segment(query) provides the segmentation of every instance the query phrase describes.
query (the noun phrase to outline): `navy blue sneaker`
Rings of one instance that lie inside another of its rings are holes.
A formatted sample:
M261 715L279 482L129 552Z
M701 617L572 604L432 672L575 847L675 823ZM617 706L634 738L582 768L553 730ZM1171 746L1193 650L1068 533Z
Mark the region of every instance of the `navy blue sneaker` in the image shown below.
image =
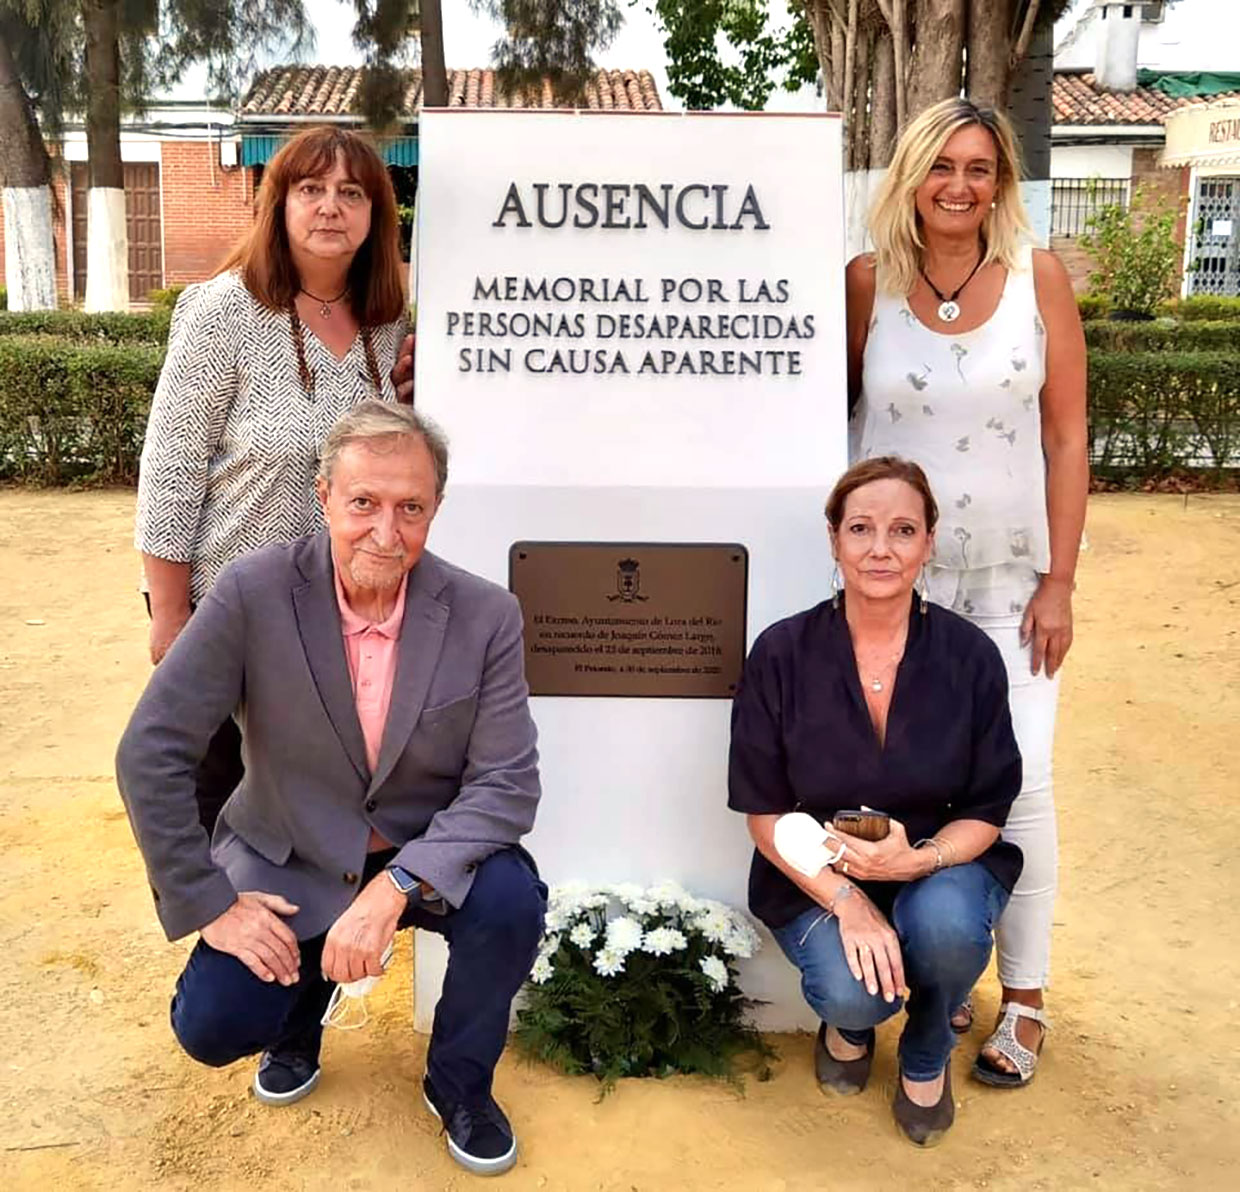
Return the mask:
M265 1104L275 1106L288 1105L300 1100L313 1091L320 1079L321 1069L316 1057L290 1048L264 1052L255 1075L253 1087L256 1097Z
M423 1082L424 1098L429 1109L443 1124L449 1152L455 1161L470 1172L480 1175L499 1175L514 1167L517 1155L517 1145L511 1126L503 1112L490 1094L483 1102L473 1105L450 1105L437 1091L427 1074Z

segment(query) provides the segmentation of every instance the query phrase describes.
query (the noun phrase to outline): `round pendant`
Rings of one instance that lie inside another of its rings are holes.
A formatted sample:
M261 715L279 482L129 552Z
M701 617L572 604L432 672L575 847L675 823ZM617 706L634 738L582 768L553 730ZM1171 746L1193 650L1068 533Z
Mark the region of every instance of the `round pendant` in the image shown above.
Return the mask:
M324 302L320 307L320 315L325 319L330 318L332 311L331 306Z
M875 692L881 692L883 689L883 685L880 679L874 679L871 683L871 689Z
M940 304L938 308L938 316L942 322L953 322L960 316L960 307L955 301L947 300Z

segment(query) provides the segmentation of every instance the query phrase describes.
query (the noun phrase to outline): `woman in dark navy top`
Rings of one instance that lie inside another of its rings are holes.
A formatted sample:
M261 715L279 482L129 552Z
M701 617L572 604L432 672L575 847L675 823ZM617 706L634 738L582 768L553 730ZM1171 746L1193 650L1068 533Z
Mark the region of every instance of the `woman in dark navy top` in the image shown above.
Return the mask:
M843 588L833 599L771 626L755 641L734 703L728 805L746 815L756 847L750 877L750 904L800 971L806 999L822 1020L815 1055L819 1081L840 1093L860 1093L869 1075L876 1025L907 1005L894 1114L908 1137L925 1146L939 1140L954 1118L948 1063L953 1041L950 1016L988 964L994 927L1022 867L1020 850L999 835L1021 783L1021 763L1009 716L1006 674L998 651L981 629L916 595L914 585L932 550L937 508L921 468L892 456L858 463L841 477L826 505L830 537ZM873 843L832 827L836 812L864 808L890 814L889 835Z

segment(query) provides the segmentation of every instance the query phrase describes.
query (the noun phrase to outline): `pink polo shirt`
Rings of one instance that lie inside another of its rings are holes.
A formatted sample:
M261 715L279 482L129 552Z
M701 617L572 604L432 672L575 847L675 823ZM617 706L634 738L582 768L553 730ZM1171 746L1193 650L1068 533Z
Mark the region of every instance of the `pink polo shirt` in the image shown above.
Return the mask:
M343 636L358 717L363 733L368 763L372 773L377 765L397 667L398 645L404 614L407 575L402 581L396 596L394 611L384 622L376 624L364 618L349 607L338 570L334 568L334 579Z

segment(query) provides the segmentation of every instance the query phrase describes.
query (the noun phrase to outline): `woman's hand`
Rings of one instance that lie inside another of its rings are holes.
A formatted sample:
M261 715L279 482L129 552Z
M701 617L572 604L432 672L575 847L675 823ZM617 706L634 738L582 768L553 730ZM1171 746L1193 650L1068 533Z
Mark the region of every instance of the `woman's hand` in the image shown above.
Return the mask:
M403 404L413 404L415 335L409 333L399 346L396 362L391 373L391 379L396 393L397 401Z
M926 854L910 846L904 826L897 820L891 818L889 836L878 842L866 841L827 825L829 835L826 844L834 850L830 837L834 835L845 845L844 852L833 865L835 871L851 879L875 881L905 882L925 876L931 869L933 857L928 864Z
M152 665L158 665L188 621L191 614L189 605L183 607L166 610L156 608L152 610L149 634L149 649Z
M905 992L905 979L898 937L888 921L861 891L851 886L847 886L835 896L832 909L837 919L841 942L846 960L855 979L864 982L869 993L874 996L881 990L885 1001L890 1002Z
M1026 608L1021 626L1021 644L1027 646L1032 642L1031 671L1036 676L1045 664L1046 678L1052 678L1062 664L1073 641L1072 582L1049 575L1042 576L1037 590Z

